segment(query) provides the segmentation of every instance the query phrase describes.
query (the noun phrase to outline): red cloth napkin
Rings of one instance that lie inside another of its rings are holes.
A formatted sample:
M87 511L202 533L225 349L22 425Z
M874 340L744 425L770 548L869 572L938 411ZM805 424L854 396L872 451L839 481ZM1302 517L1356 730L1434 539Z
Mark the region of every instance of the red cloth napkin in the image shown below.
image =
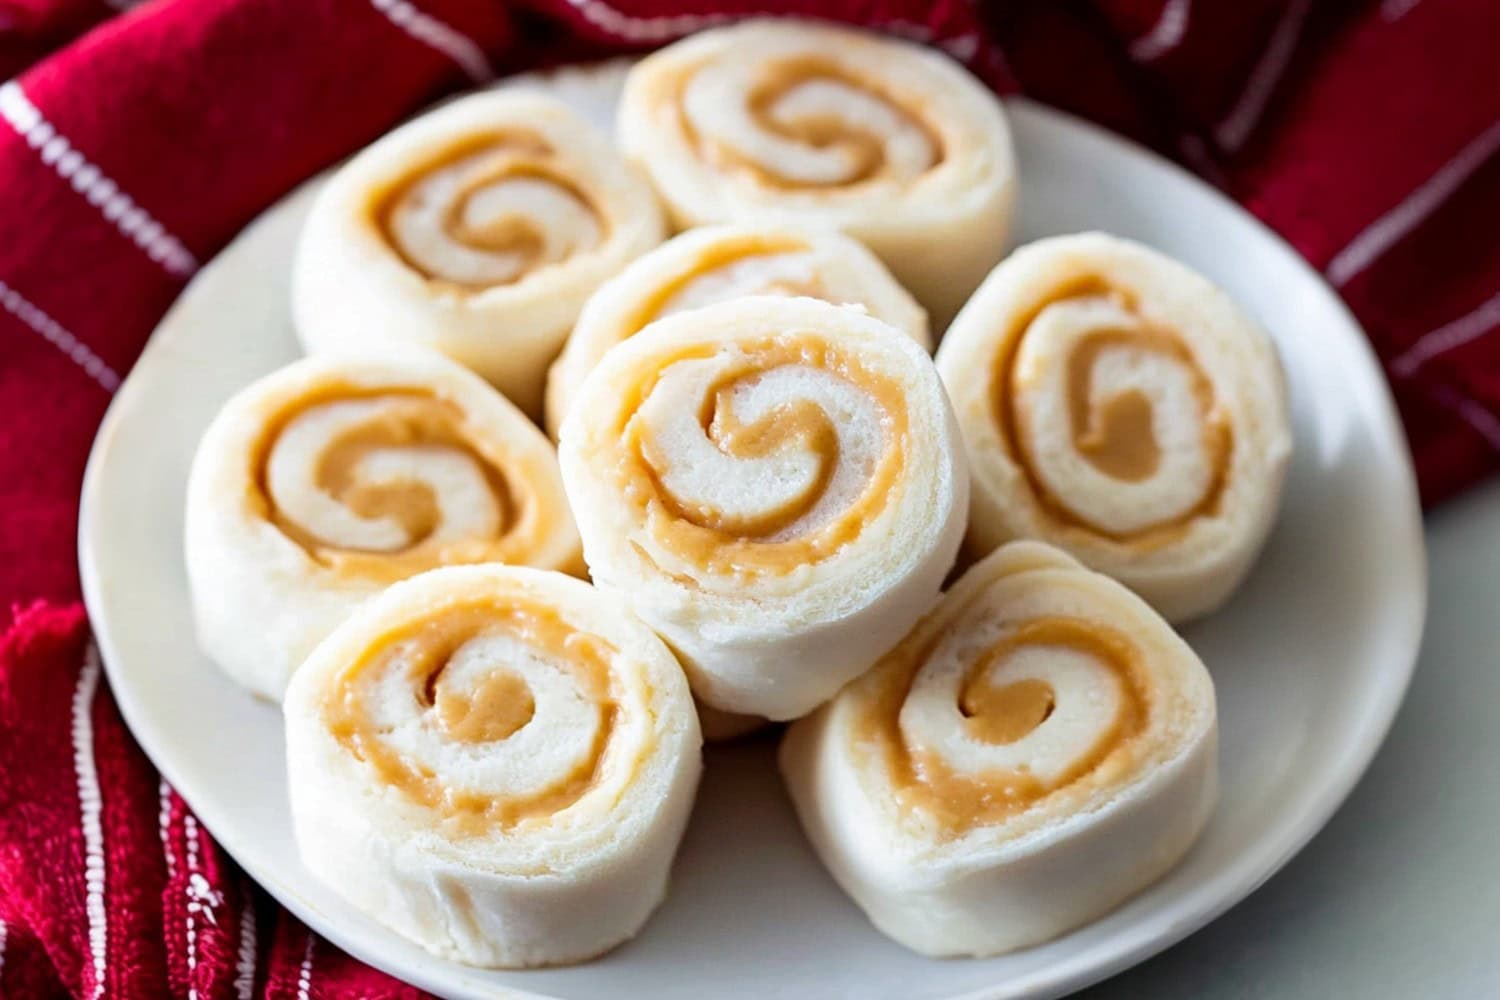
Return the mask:
M157 0L133 8L131 0L0 0L0 79L0 126L0 997L389 997L418 995L314 937L238 872L134 745L106 688L79 599L74 543L80 475L97 422L156 320L204 261L285 190L444 92L524 67L654 45L736 14L782 10L863 23L942 46L999 90L1020 89L1152 144L1218 185L1281 233L1338 287L1365 325L1393 381L1429 503L1451 494L1494 469L1500 450L1500 10L1493 0L1388 0L1359 3L1304 0L1020 0L986 9L960 0L691 0L517 0Z

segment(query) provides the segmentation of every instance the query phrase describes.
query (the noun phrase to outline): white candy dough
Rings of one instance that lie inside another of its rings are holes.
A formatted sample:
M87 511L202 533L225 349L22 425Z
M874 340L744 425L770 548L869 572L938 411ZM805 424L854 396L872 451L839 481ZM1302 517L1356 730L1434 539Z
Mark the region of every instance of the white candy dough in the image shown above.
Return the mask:
M388 344L412 344L435 349L481 374L527 413L539 415L545 374L589 294L633 259L660 242L664 235L662 211L644 178L622 161L610 142L556 98L529 91L477 93L441 107L385 135L338 170L319 195L299 242L293 273L293 313L300 339L310 352L353 351Z
M664 896L669 869L687 821L701 770L701 738L688 684L667 647L623 607L579 580L554 572L494 565L438 569L395 585L363 606L321 644L292 681L285 703L289 789L297 843L306 867L362 911L438 956L479 966L520 967L585 961L634 936Z
M410 350L373 352L364 358L322 357L295 362L246 387L226 404L202 438L190 474L185 519L185 554L199 641L206 653L237 681L260 696L279 701L293 669L357 604L394 581L440 565L495 561L571 571L581 569L580 548L551 443L526 417L478 377L434 353Z
M1216 797L1216 712L1212 681L1198 658L1158 615L1125 588L1042 543L1016 541L975 565L895 650L816 713L792 725L781 747L781 768L803 827L830 872L881 931L913 950L932 956L990 956L1041 943L1101 916L1160 877L1185 854L1207 821Z
M1103 234L1091 233L1040 240L1015 252L993 272L949 329L936 360L960 421L974 478L968 543L978 555L1018 537L1048 541L1137 591L1172 622L1207 614L1225 601L1246 576L1275 519L1292 444L1283 375L1270 338L1223 293L1199 274L1147 247Z
M862 311L807 298L748 297L664 318L609 351L583 383L560 433L560 462L594 582L619 595L678 651L700 701L724 711L784 720L806 713L875 660L934 602L962 538L968 481L956 426L935 370L918 342Z
M619 115L618 137L627 157L645 167L678 228L730 221L832 227L859 239L879 256L925 307L941 329L1002 254L1015 193L1015 167L1008 127L998 99L947 55L907 42L845 27L786 20L754 20L697 34L649 55L629 73Z

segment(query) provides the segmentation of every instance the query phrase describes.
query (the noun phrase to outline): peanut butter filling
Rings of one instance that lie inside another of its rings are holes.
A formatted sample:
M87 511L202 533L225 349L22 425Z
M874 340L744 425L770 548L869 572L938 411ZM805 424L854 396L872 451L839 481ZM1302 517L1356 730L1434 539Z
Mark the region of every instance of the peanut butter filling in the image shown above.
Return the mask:
M269 421L253 457L251 508L320 564L343 574L391 582L437 566L490 561L516 562L525 558L555 529L557 514L541 510L526 482L535 474L529 460L505 453L491 435L480 435L457 405L417 389L367 390L332 384L300 400ZM397 550L361 549L323 537L279 507L269 484L268 465L285 429L295 418L324 406L353 400L378 402L376 414L325 442L314 458L312 477L316 488L361 518L391 518L402 526L409 542ZM498 531L493 535L434 541L442 511L432 483L418 478L365 480L358 471L367 457L393 448L460 456L477 469L499 514Z
M1178 539L1193 521L1216 511L1227 480L1234 435L1226 414L1218 407L1212 384L1185 342L1175 334L1143 320L1138 328L1102 330L1085 338L1067 359L1067 402L1071 440L1077 452L1102 473L1123 482L1139 482L1157 474L1162 456L1154 431L1152 403L1142 392L1131 390L1109 396L1099 408L1091 405L1091 385L1098 359L1105 350L1120 346L1162 354L1189 372L1200 418L1203 447L1213 470L1212 482L1195 506L1180 515L1128 534L1114 532L1085 518L1070 507L1066 497L1056 495L1037 472L1032 443L1023 431L1025 403L1015 378L1015 361L1028 329L1047 306L1071 299L1105 298L1138 317L1142 314L1133 294L1097 276L1073 280L1037 297L1034 306L996 340L1004 346L996 358L991 395L994 418L1009 453L1026 477L1032 493L1047 516L1058 525L1147 551Z
M322 714L329 731L342 747L372 769L380 783L439 815L465 833L474 834L545 820L579 802L600 780L620 710L613 675L619 652L601 637L582 631L562 619L556 610L518 598L506 602L484 601L453 605L380 635L332 681L322 701ZM470 697L436 693L443 670L458 650L469 640L504 633L569 669L586 700L598 709L600 724L588 754L545 787L524 795L505 797L480 789L458 788L424 762L410 759L390 744L371 720L381 678L401 671L420 710L436 714L436 726L459 744L501 743L532 723L535 704L522 678L500 663Z
M929 748L908 745L900 726L900 714L918 674L945 633L961 626L963 611L923 641L910 637L885 657L872 673L879 678L878 691L861 705L855 727L855 742L879 764L904 811L920 811L952 837L976 827L999 824L1048 799L1066 795L1073 802L1120 779L1137 760L1137 736L1145 730L1149 706L1146 668L1140 651L1125 633L1090 621L1060 616L1045 617L1017 625L969 667L960 693L960 706L968 732L977 740L998 744L1013 743L1028 735L1050 716L1056 695L1048 683L1031 678L996 688L985 679L991 665L1026 645L1079 650L1119 675L1125 695L1121 709L1087 752L1078 756L1066 773L1048 784L1022 769L971 774L956 770Z
M454 740L467 743L483 743L503 741L529 723L535 712L535 701L525 681L513 672L497 671L484 682L472 696L445 691L437 694L434 704L443 728Z
M1155 351L1168 356L1195 373L1195 389L1201 409L1205 414L1212 405L1212 390L1194 366L1191 356L1174 340L1158 333L1100 333L1085 340L1068 358L1068 399L1072 436L1076 449L1103 473L1125 481L1141 481L1155 474L1161 463L1161 451L1154 434L1151 400L1139 391L1127 391L1109 397L1101 409L1090 409L1090 388L1095 365L1102 351L1113 345Z
M731 238L705 248L691 264L654 289L618 323L622 341L634 335L660 316L672 301L694 282L723 268L750 258L800 252L809 249L801 241L757 236ZM811 289L788 289L788 294L804 294L818 298L818 291Z
M621 494L637 508L639 518L657 544L710 574L750 576L785 573L826 559L859 537L863 527L879 514L899 487L908 448L908 418L905 396L896 380L865 368L852 350L811 334L780 334L736 343L736 362L720 374L697 416L705 434L725 455L749 459L789 448L816 455L820 472L813 486L791 504L762 510L750 518L734 517L672 494L660 477L671 457L660 453L635 414L662 374L678 362L714 356L716 346L694 347L655 360L632 396L621 401L613 433L622 443L615 470ZM741 422L728 401L736 384L782 366L800 366L827 372L858 387L878 407L884 448L859 494L833 518L804 537L776 538L813 508L841 460L838 435L828 414L810 400L789 400L754 422Z
M781 506L769 506L751 515L739 516L672 495L664 486L660 491L661 502L675 519L707 528L720 534L752 539L765 539L788 528L807 511L823 493L839 458L838 433L823 410L808 400L791 401L750 424L739 422L727 400L733 387L720 387L711 404L712 416L705 418L705 433L726 455L746 459L765 457L783 450L810 452L819 456L819 474L802 495L791 498ZM657 470L666 468L672 459L643 436L640 451L647 464Z
M985 682L982 668L973 672L961 691L960 706L967 730L978 740L996 744L1013 743L1030 733L1049 716L1055 704L1055 694L1050 685L1039 679L1026 679L1000 687Z
M383 239L408 267L435 285L459 293L474 293L498 285L512 284L578 250L588 249L604 241L609 222L598 204L580 187L561 154L541 136L524 130L511 130L499 135L472 137L453 145L372 199L372 217ZM548 227L567 228L563 239Z
M801 87L823 85L844 90L854 102L869 101L884 106L901 129L920 135L925 143L924 170L932 170L945 159L944 141L928 123L924 110L914 107L878 78L856 72L832 60L809 54L766 64L745 98L748 119L761 130L819 150L837 149L843 151L849 166L837 180L817 180L797 177L729 145L703 137L684 116L681 126L709 165L718 170L747 177L761 186L783 190L851 188L885 179L909 181L914 178L887 160L886 143L892 137L869 123L832 107L817 111L808 109L794 115L776 113L777 106Z

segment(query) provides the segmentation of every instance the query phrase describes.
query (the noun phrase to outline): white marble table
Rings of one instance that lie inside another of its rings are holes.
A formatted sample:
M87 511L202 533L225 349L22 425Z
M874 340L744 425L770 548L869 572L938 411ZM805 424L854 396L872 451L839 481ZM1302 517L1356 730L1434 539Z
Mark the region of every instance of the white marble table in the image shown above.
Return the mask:
M1227 915L1154 960L1081 994L1086 1000L1201 998L1420 998L1438 1000L1500 996L1500 719L1500 483L1492 483L1430 514L1427 525L1431 586L1428 624L1417 671L1405 703L1371 769L1333 820L1285 869Z

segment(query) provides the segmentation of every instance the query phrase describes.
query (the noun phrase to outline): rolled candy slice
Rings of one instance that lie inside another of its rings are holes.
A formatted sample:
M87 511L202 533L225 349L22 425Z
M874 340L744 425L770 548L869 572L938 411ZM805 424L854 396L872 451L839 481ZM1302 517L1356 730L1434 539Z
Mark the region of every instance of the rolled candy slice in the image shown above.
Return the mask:
M293 669L356 605L392 582L437 566L498 561L572 571L582 570L579 539L568 509L552 444L526 417L478 377L434 353L409 350L358 359L327 357L296 362L253 383L228 402L204 435L193 463L187 497L185 553L199 640L206 653L240 683L261 696L279 701Z
M730 221L821 226L846 232L876 252L942 327L1002 255L1015 191L1015 167L1008 127L999 101L952 59L936 50L858 30L796 21L755 20L693 35L646 57L629 73L619 113L618 138L627 156L645 167L679 228Z
M555 436L577 387L608 350L660 317L752 294L802 295L861 307L931 349L925 310L897 283L879 260L858 242L832 231L821 232L786 226L729 225L704 227L683 233L638 259L606 284L588 301L563 351L549 372L546 402L547 427Z
M1205 614L1224 602L1247 574L1275 519L1292 441L1282 372L1271 340L1222 291L1183 265L1136 243L1094 233L1045 239L1018 250L994 271L949 329L936 360L960 421L974 478L968 542L979 555L1010 539L1046 540L1132 588L1174 623Z
M608 352L582 385L560 433L560 460L593 580L621 597L677 650L701 702L725 711L780 720L803 715L876 659L933 603L961 542L968 480L953 418L930 360L915 340L861 311L807 298L748 297L664 318Z
M573 963L593 957L633 936L664 897L668 871L688 818L701 769L701 737L688 685L667 647L624 608L581 581L551 571L492 566L442 568L399 583L366 604L317 648L289 686L285 707L290 802L298 845L306 867L365 913L435 954L474 965L513 967Z
M1216 711L1212 680L1195 654L1150 607L1125 588L1042 543L1017 541L970 568L936 608L892 652L815 714L791 726L779 760L801 823L827 868L881 931L913 950L932 956L988 956L1038 944L1097 918L1157 879L1183 856L1205 825L1216 797Z
M560 349L586 298L604 281L664 238L662 210L645 180L616 154L609 141L558 100L536 92L479 93L444 106L388 134L339 169L320 193L301 235L293 272L293 312L300 338L309 352L360 350L383 344L414 344L438 350L483 375L526 412L539 415L547 367Z

